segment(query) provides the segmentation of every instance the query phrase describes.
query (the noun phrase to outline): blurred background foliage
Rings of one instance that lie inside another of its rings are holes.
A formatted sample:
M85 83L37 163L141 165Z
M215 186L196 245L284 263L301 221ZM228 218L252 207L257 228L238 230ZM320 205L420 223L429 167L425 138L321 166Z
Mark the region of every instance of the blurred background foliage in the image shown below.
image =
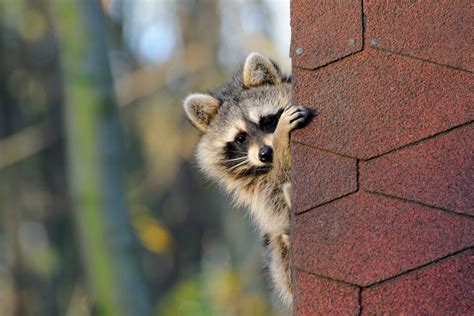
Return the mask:
M142 308L153 315L278 315L262 271L261 242L242 210L233 209L224 195L198 172L192 156L199 133L187 122L181 109L181 102L188 92L205 91L228 79L250 51L259 51L275 59L287 73L290 69L288 54L290 35L288 0L0 0L0 315L72 315L131 314L131 309L109 308L105 305L128 300L135 304L134 295L142 297ZM94 170L102 180L112 175L112 184L118 190L74 179L88 173L86 152L81 149L84 144L99 157L116 154L111 163ZM113 96L96 104L117 119L117 128L107 129L106 120L96 120L97 125L87 125L82 115L94 94L109 93ZM105 196L105 200L95 205L76 193L93 189L98 197ZM105 268L94 267L92 250L107 259ZM99 60L103 54L109 67L95 67L89 60ZM85 50L85 59L74 59L73 49ZM111 293L112 301L101 300L100 292ZM85 143L76 142L72 130L83 138ZM82 84L79 95L67 92ZM94 238L94 229L98 229L103 233ZM124 251L113 250L121 243ZM76 26L69 23L79 17ZM89 38L86 29L94 31ZM118 142L117 149L109 144Z

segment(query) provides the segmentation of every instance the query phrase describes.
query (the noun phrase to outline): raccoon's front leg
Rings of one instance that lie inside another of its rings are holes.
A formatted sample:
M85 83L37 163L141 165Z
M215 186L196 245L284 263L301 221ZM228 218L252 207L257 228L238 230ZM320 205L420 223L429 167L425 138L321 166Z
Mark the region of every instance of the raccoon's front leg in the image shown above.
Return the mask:
M278 234L280 235L266 236L266 242L270 259L269 268L272 280L277 294L285 305L287 307L291 307L293 299L291 286L290 251L290 243L288 234Z
M291 182L285 182L282 186L283 195L286 203L287 203L288 208L292 209L291 208Z
M290 144L290 132L295 129L304 126L311 118L313 114L310 109L300 106L289 105L284 110L280 118L274 133L273 138L274 159L273 166L273 177L276 182L275 184L281 185L289 180L291 163Z

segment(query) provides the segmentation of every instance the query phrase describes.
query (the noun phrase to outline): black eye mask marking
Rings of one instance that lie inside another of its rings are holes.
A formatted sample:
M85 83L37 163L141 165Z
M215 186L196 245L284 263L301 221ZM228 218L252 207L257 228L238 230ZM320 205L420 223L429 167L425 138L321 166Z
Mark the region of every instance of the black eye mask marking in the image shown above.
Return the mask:
M242 142L237 142L237 138L238 138L240 134L238 134L233 142L227 142L223 150L223 158L221 165L228 169L233 167L246 158L248 149L248 143L246 139Z
M242 164L247 159L249 143L249 136L246 132L242 132L237 134L234 141L226 143L225 147L223 148L222 155L223 159L220 161L220 165L227 169L229 173L230 171L237 178L254 177L262 175L268 173L271 168L270 166L251 166L246 163Z
M283 110L279 110L276 114L265 116L260 118L259 125L260 129L265 133L273 133L275 130L278 123L280 117L283 112Z

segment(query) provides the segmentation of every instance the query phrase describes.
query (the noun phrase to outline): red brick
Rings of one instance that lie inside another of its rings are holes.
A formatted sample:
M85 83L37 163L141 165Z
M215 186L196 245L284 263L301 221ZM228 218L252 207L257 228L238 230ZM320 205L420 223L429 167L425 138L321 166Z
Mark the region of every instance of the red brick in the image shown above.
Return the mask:
M466 217L408 202L388 198L364 192L358 192L305 213L295 216L293 225L293 261L295 266L305 271L362 286L366 286L399 274L473 245L474 241L474 221Z
M472 36L474 32L474 7L471 1L441 1L434 4L429 1L378 1L372 0L364 2L364 10L367 17L366 24L366 43L389 50L471 71L474 71L474 42Z
M380 192L391 195L458 212L474 215L474 124L458 129L416 145L408 147L381 157L361 164L361 183L363 188L372 191Z
M299 271L295 271L295 284L296 288L295 305L294 315L306 315L310 316L317 315L358 315L359 309L359 288L354 286L322 278Z
M292 31L291 56L293 65L297 67L310 68L316 68L348 55L356 52L362 50L362 14L361 1L357 0L336 1L294 0L291 3L291 19ZM302 49L301 53L296 49Z
M330 201L357 190L357 168L355 159L320 151L310 147L298 144L292 144L292 150L293 154L292 163L293 192L293 209L297 213L307 210L326 202Z
M422 269L405 275L398 278L362 291L362 315L474 315L474 256L471 250Z
M307 128L295 131L292 137L295 141L357 158L367 159L467 122L474 119L472 107L474 100L474 89L468 89L474 85L474 76L455 70L429 63L373 49L370 49L315 71L309 71L295 68L294 77L295 102L315 108L319 113Z

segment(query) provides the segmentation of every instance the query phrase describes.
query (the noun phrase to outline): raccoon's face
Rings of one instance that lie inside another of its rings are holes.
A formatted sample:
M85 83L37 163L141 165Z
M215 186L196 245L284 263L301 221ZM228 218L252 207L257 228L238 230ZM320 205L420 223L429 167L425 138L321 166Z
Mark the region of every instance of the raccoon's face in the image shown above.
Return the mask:
M264 56L253 52L246 60L241 76L241 82L230 84L210 94L192 94L184 101L184 107L188 117L194 125L204 132L198 145L197 154L198 161L202 169L215 178L236 178L254 177L266 173L271 169L274 155L273 148L273 135L284 108L290 104L291 98L291 89L290 85L281 74L277 66Z
M232 111L233 105L224 105L223 115L227 109L229 118L223 118L224 124L216 124L216 127L212 126L210 130L202 140L198 150L198 154L202 153L205 156L211 156L214 162L221 167L223 171L235 177L243 177L251 175L255 176L266 173L271 169L274 155L273 148L273 134L277 126L280 117L283 111L284 102L277 103L273 102L267 106L260 104L247 107L240 104L239 111ZM213 147L211 151L206 151L209 145Z
M237 167L232 162L241 160L248 161L251 166L259 167L272 165L273 157L273 144L272 146L273 135L283 110L275 107L274 111L269 111L260 115L253 115L254 119L250 118L250 115L246 115L243 120L240 120L238 125L235 129L237 133L232 141L228 142L222 152L225 159L224 163L229 162L230 168Z

